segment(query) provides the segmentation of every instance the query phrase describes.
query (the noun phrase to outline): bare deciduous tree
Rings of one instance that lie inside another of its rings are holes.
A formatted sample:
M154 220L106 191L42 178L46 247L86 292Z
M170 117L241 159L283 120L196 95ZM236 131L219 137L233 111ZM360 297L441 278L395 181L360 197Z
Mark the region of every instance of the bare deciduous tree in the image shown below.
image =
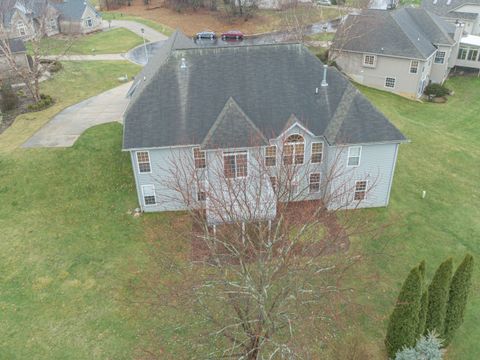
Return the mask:
M40 81L42 77L70 48L73 42L73 37L67 37L63 47L61 48L55 48L56 55L51 54L53 47L53 42L45 41L51 22L50 14L51 9L46 1L43 5L38 2L34 4L33 0L26 1L26 8L33 8L35 5L35 17L31 23L25 24L28 28L28 32L32 34L27 38L30 46L29 65L27 66L17 58L15 53L11 47L10 33L3 23L0 23L0 50L4 55L13 76L21 79L29 93L35 102L40 101ZM43 60L48 56L48 61Z
M179 273L190 280L175 301L175 306L182 302L199 310L204 320L202 326L213 341L215 350L207 354L210 358L255 359L291 359L309 357L309 349L301 346L300 331L320 332L318 336L325 342L338 323L339 306L347 304L352 288L343 285L342 280L348 270L363 258L360 254L346 253L350 236L372 231L372 236L378 229L372 230L366 221L359 221L355 211L375 185L376 179L374 175L361 191L355 191L354 175L345 167L345 151L341 146L326 157L322 148L311 161L306 161L304 143L286 138L281 153L264 154L262 147L250 148L248 153L213 150L206 153L199 149L195 150L195 158L190 152L173 156L164 170L165 176L158 180L170 195L157 195L161 201L177 202L189 212L192 223L191 237L193 269L178 268ZM171 259L165 263L165 253L156 257L161 269L172 269ZM166 296L157 294L159 300L164 303ZM312 195L316 200L305 200Z

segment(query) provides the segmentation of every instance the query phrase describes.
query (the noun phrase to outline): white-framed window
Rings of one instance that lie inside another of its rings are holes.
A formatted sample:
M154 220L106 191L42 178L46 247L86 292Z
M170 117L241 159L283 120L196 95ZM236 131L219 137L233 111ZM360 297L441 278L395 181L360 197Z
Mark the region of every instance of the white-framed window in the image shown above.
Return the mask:
M144 204L146 206L153 206L157 204L154 185L142 185L142 192Z
M478 53L478 49L469 49L468 52L467 56L467 60L472 61L476 61L477 59Z
M271 184L274 191L277 191L277 177L275 176L271 176L270 179Z
M417 60L412 60L410 64L410 70L409 70L411 74L417 74L418 72L419 65L419 61Z
M311 193L315 193L319 192L320 188L320 173L311 173L309 176L309 192Z
M206 167L206 152L198 147L197 147L193 149L194 162L196 170L197 169L201 169Z
M293 196L297 195L299 192L299 182L297 178L298 177L293 177L290 182L290 195Z
M19 35L21 36L25 36L27 33L27 28L25 23L21 20L20 19L17 23L17 30Z
M311 146L311 162L314 163L321 163L323 156L323 143L321 142L313 142Z
M374 55L364 55L363 61L363 65L369 67L375 67L376 63L376 56Z
M268 166L275 166L276 164L277 146L275 145L271 145L273 146L269 146L265 147L265 165Z
M139 173L150 173L151 171L151 166L149 152L147 151L138 151L136 152L138 168Z
M437 51L435 56L434 63L437 64L444 64L446 53L445 51Z
M460 47L459 49L458 56L457 58L461 60L465 60L467 55L468 49L463 47Z
M304 160L304 137L298 134L294 134L289 136L288 136L284 144L283 149L283 161L284 165L303 164Z
M358 201L365 200L366 198L367 187L368 181L366 180L359 180L355 182L354 200Z
M244 178L248 176L248 155L247 151L241 151L237 152L224 152L223 156L224 158L224 176L227 178Z
M386 77L385 80L385 87L388 88L395 88L395 84L396 80L394 77Z
M87 27L93 27L93 19L89 17L88 17L85 21Z
M362 147L360 146L352 146L348 148L347 166L350 167L354 167L359 166L360 162Z

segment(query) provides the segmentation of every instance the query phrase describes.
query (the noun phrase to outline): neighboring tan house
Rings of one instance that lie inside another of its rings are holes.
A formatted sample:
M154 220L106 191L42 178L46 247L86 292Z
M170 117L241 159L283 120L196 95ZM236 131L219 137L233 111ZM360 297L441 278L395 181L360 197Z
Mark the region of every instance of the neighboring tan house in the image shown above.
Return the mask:
M282 202L275 190L279 166L297 166L300 172L306 172L295 185L298 200L316 200L326 194L319 194L320 184L326 181L329 166L336 165L342 172L336 182L352 190L335 200L335 204L351 201L351 206L368 207L382 207L388 205L399 145L407 141L400 131L355 88L346 77L333 67L326 67L302 44L228 45L199 47L177 30L155 55L136 79L129 92L131 99L124 115L123 150L130 153L140 207L144 212L184 210L203 203L209 224L220 223L219 219L211 214L210 191L222 191L219 176L252 189L264 189L265 197ZM175 170L173 163L192 164L204 177L203 190L192 185L189 189L195 202L187 205L184 199L168 185L168 179ZM276 206L264 211L258 211L258 219L272 219L276 212ZM258 176L259 161L271 170L266 180ZM375 182L367 196L365 191Z
M43 35L52 36L59 33L68 34L85 34L101 30L102 28L102 18L86 0L1 0L0 9L0 15L3 25L7 30L9 37L20 37L26 40L31 39L34 35L39 33L42 22L44 27Z
M443 84L451 69L455 66L459 43L463 28L460 23L455 25L446 22L437 16L423 9L407 8L402 8L391 11L379 10L368 10L356 15L349 15L336 33L329 55L330 59L335 61L339 69L355 81L361 84L396 93L409 98L418 98L423 94L425 87L431 82Z
M85 34L102 30L102 17L88 1L84 0L52 0L51 3L59 12L61 14L59 19L60 29L61 33L68 34Z
M39 30L43 25L45 35L50 36L55 35L59 33L58 23L59 13L47 0L2 0L0 11L0 16L4 27L7 31L9 37L14 38L21 38L25 40L31 39Z
M22 40L17 38L18 39L9 39L9 48L12 55L15 59L15 65L21 69L28 70L30 65L28 60L27 53L25 46ZM12 71L8 61L2 49L2 46L0 46L0 80L7 79L12 76Z
M480 35L480 0L422 0L421 7L441 17L445 20L451 23L462 22L465 26L464 30L467 34L476 35Z

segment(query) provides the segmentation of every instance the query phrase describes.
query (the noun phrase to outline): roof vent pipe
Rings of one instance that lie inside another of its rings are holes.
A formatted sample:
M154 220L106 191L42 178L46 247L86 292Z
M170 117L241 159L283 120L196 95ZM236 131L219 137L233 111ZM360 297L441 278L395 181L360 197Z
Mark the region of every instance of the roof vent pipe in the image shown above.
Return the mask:
M182 69L186 69L187 67L186 59L182 57L181 59L181 63L180 68Z
M322 87L326 87L328 86L327 79L327 73L328 65L323 65L323 70L324 68L323 75L323 81L322 79L321 85Z

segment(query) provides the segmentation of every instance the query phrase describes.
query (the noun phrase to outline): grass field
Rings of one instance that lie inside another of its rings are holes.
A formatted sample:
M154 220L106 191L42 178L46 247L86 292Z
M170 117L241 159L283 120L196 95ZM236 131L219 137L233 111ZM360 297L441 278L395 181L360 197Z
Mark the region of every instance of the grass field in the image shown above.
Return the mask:
M121 28L117 28L111 30L77 37L72 40L62 37L50 37L43 39L42 51L47 55L54 55L66 53L72 55L114 54L123 53L143 43L142 38L127 29Z
M446 85L456 91L446 104L417 103L380 91L364 88L360 88L403 132L411 140L410 144L401 146L391 199L388 209L369 210L377 214L379 222L389 222L393 224L382 239L375 241L367 239L357 239L354 246L367 252L384 252L388 255L373 258L365 270L378 273L380 279L372 293L364 294L364 300L377 310L379 319L365 318L365 327L371 336L378 339L380 347L386 325L385 318L389 316L399 289L410 268L425 259L427 263L427 274L430 278L438 265L449 256L453 256L456 267L467 252L473 253L477 262L472 290L465 321L449 350L449 359L475 360L480 352L480 300L478 296L480 288L480 191L478 186L480 173L480 124L477 119L480 108L480 99L476 94L480 88L480 78L452 78ZM421 199L422 190L427 191L426 199Z
M140 71L140 67L129 62L114 61L110 62L100 61L92 61L88 62L62 62L63 66L63 70L55 74L53 78L41 84L41 91L52 96L56 103L51 107L41 112L24 114L18 117L10 128L0 135L0 151L13 149L21 144L25 141L54 115L64 108L119 85L117 78L126 74L131 78Z
M164 359L189 359L196 330L191 325L191 309L182 309L179 302L176 309L149 311L138 299L132 287L144 276L152 276L168 290L183 284L182 279L174 279L166 269L154 274L149 273L148 249L152 240L163 247L161 252L168 261L186 262L189 252L188 238L182 237L179 230L185 218L178 214L150 214L136 219L127 213L137 206L136 197L128 154L121 152L121 126L117 124L102 125L88 130L71 149L19 149L18 145L59 109L116 84L117 73L135 73L139 69L129 63L65 63L65 70L43 86L45 92L55 94L58 104L44 112L24 115L0 137L0 282L0 304L2 324L0 328L0 359L131 359L143 353L143 349L156 349ZM480 126L478 122L480 78L454 78L446 84L456 91L446 104L423 104L371 89L360 88L405 134L412 142L401 147L390 206L386 209L364 210L374 215L378 223L392 222L382 239L374 241L367 238L352 239L352 251L381 252L381 256L372 257L358 270L378 276L374 286L357 284L356 301L365 304L374 312L374 316L361 318L357 332L365 334L374 347L381 349L387 319L399 288L410 268L423 259L427 260L427 273L430 278L436 266L448 256L454 256L456 266L467 251L480 258L480 215L478 181L480 170ZM476 266L474 284L465 322L449 350L448 359L475 360L480 352L480 298L480 269ZM421 198L422 189L427 191L426 199Z

